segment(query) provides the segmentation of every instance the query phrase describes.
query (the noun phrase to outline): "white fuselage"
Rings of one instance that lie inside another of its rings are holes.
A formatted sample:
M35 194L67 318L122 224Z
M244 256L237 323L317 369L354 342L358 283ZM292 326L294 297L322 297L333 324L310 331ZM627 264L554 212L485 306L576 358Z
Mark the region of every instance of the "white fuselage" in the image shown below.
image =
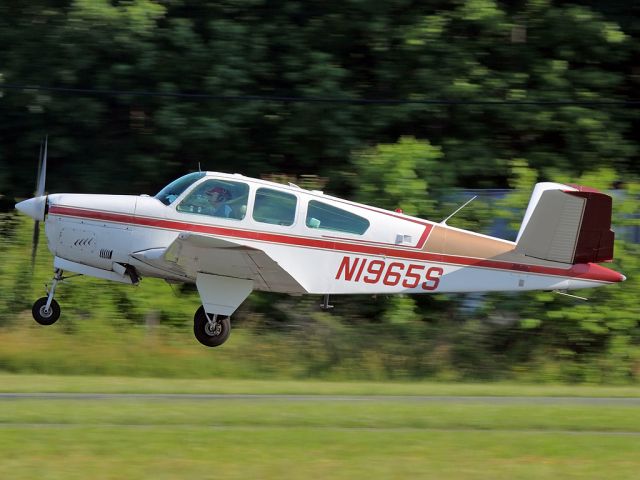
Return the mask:
M236 175L209 173L167 204L154 197L140 196L50 194L46 227L49 249L58 258L108 272L123 270L122 265L131 266L142 276L153 276L176 281L195 282L200 272L231 278L245 278L253 281L253 289L294 293L343 294L413 293L568 289L593 287L618 281L612 271L592 264L578 265L536 261L513 253L515 243L469 232L401 214L350 202L293 186L286 186ZM186 204L203 182L217 180L228 183L243 193L233 208L237 213L235 219L209 215L198 203ZM204 243L180 244L180 253L166 250L186 233L225 243L223 248L208 248ZM276 205L270 209L257 204L265 200ZM264 252L272 264L252 252ZM482 245L477 254L474 244Z

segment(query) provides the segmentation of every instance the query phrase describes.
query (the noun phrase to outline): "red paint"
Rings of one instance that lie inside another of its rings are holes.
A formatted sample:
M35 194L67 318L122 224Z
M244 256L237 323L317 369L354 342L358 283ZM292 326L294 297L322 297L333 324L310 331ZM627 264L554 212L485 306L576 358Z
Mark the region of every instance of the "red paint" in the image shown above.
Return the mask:
M346 256L345 256L342 261L340 265L337 273L335 279L339 279L340 277L344 275L345 280L350 281L352 280L353 276L358 265L360 261L360 258L355 258L352 266L351 263L351 258Z
M421 275L416 272L416 270L420 271L424 270L425 266L418 264L410 264L405 275L405 279L403 281L402 286L406 288L410 288L411 289L417 287L421 279ZM413 281L412 283L408 283L408 279L412 279Z
M399 262L393 262L389 264L384 277L383 283L388 286L395 286L399 283L402 278L402 273L404 270L404 264Z
M568 276L578 279L597 280L607 282L620 282L625 280L625 276L618 272L594 263L589 263L587 264L576 264L569 270L570 274Z
M440 278L445 271L440 267L432 267L427 270L426 275L427 281L422 283L422 289L430 291L436 290L439 284Z
M361 261L361 265L356 277L356 281L360 281L361 276L363 272L366 263L366 259L363 259L362 263Z
M416 288L424 278L417 274L416 270L421 271L425 269L425 265L415 264L410 264L405 272L405 264L398 262L393 262L387 263L382 260L370 260L363 258L355 258L348 256L344 256L334 279L339 280L360 282L360 273L366 264L368 265L366 269L367 273L362 281L371 285L382 283L387 286L394 287L398 285L402 279L403 288ZM425 281L421 283L422 290L433 291L439 287L440 277L444 274L444 269L440 267L431 267L426 270L424 277ZM353 275L360 261L360 271L354 280ZM407 282L409 278L413 281L411 283Z
M589 263L610 262L613 258L614 234L611 230L612 197L592 189L577 191L567 191L566 193L586 200L574 255L574 263Z
M566 184L569 186L574 188L580 192L584 192L597 193L599 194L603 193L596 189L591 187L574 184ZM575 193L575 192L568 190L563 190L564 192L569 193Z
M623 280L622 275L614 271L592 263L574 265L569 269L548 267L443 254L435 254L414 249L385 246L372 246L346 242L329 241L321 239L247 230L145 217L138 217L126 214L95 211L64 206L55 205L50 207L49 214L70 216L89 219L131 224L141 226L214 235L294 246L332 250L355 254L378 255L398 259L428 261L474 267L505 270L524 271L531 273L577 278L606 282L618 282ZM420 242L424 243L431 229L431 225L424 224L426 227ZM361 269L357 275L356 281L360 279Z
M385 262L381 260L373 260L369 262L367 269L368 276L367 274L362 281L369 284L374 284L378 283L384 270L385 266Z

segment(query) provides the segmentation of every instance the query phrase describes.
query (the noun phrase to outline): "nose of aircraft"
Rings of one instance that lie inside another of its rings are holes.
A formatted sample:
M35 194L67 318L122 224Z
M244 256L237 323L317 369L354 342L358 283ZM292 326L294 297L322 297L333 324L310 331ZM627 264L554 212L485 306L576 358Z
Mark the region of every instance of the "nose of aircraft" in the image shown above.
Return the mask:
M47 197L45 196L39 196L26 200L22 201L16 204L15 207L17 210L29 216L38 221L44 221L46 203Z

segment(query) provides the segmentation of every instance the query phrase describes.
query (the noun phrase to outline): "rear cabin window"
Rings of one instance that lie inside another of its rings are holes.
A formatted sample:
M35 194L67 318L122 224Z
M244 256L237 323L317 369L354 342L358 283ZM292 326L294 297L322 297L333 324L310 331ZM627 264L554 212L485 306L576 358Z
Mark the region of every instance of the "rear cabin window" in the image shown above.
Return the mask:
M253 214L253 219L258 222L284 226L290 226L294 223L297 204L297 199L295 195L272 189L266 188L259 188L256 193Z
M185 213L191 213L209 216L242 220L246 214L249 187L246 183L230 181L219 179L211 179L204 182L194 188L177 206L177 211Z
M364 218L344 210L322 202L311 200L308 206L306 220L307 227L315 229L331 230L334 231L361 235L365 233L370 226L370 222Z

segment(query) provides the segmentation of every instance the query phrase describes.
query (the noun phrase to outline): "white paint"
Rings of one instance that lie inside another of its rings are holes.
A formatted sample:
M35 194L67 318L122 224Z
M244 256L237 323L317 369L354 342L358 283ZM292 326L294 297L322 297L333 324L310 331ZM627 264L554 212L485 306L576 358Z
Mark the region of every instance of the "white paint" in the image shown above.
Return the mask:
M215 313L229 316L234 313L237 308L247 297L251 292L253 288L253 282L250 280L227 277L202 273L197 273L196 283L204 308L207 313Z
M94 277L118 282L123 283L132 284L130 277L117 272L97 268L70 261L59 257L54 257L54 268Z
M231 314L253 289L296 294L305 293L372 294L543 290L593 287L605 283L551 275L524 273L485 267L457 265L434 259L428 261L395 258L416 250L426 228L434 223L310 191L241 176L209 172L189 187L169 206L152 197L134 196L60 194L48 196L50 206L59 205L135 217L145 224L79 218L49 213L46 223L49 246L59 264L63 258L72 266L69 270L112 280L131 283L127 276L111 271L114 263L133 265L140 275L196 283L206 308L213 313ZM244 182L249 186L247 214L242 220L179 212L175 206L201 183L214 178L226 178ZM412 266L420 265L415 271L423 275L431 268L443 269L437 290L425 290L420 284L413 288L404 287L403 280L387 284L382 280L370 283L336 277L345 255L368 261L383 261L386 269L392 263L403 265L398 270L403 278ZM295 195L298 200L295 223L290 226L267 224L255 221L251 215L255 190L265 186ZM305 226L308 200L318 200L369 219L370 227L363 235L336 232ZM523 223L524 229L543 192L550 189L576 190L563 184L541 183L536 186ZM257 237L261 234L285 235L292 244L284 244ZM367 254L340 251L340 244L367 247ZM188 228L203 229L208 227L225 228L216 234L184 231ZM324 246L295 245L296 240L321 240ZM72 245L76 238L95 238L95 245ZM487 238L515 247L516 243L465 231L477 237ZM111 259L98 258L103 247L114 251ZM446 226L453 231L464 231ZM175 222L170 225L157 222Z
M37 221L43 221L45 214L45 208L47 197L43 195L44 196L39 196L19 202L15 206L16 209L32 218Z

